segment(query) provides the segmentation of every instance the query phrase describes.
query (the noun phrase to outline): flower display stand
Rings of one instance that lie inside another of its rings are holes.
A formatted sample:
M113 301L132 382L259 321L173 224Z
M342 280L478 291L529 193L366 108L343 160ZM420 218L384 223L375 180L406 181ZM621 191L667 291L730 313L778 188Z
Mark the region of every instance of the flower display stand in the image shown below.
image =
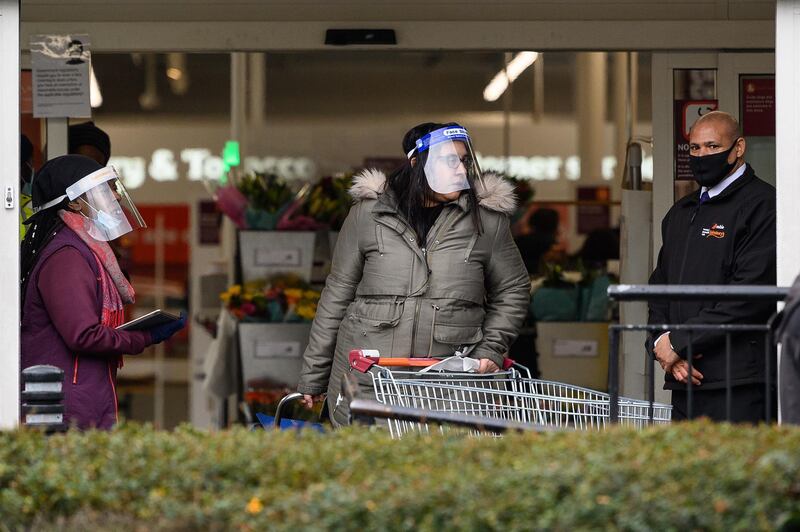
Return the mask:
M241 279L244 283L269 277L276 274L295 274L308 283L311 279L315 256L315 244L317 237L317 231L267 231L243 230L238 232L239 248L239 257L241 272Z
M302 363L302 356L307 345L312 323L257 323L239 322L238 327L238 334L241 362L242 382L246 392L249 383L259 381L275 388L285 387L294 389L297 385Z

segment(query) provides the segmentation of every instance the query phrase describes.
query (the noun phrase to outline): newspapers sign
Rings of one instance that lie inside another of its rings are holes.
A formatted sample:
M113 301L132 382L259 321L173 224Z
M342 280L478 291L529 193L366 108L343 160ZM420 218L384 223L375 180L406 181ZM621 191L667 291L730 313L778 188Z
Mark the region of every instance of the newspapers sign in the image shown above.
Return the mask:
M39 118L91 117L90 98L90 36L83 34L72 35L32 35L30 41L33 76L33 116Z

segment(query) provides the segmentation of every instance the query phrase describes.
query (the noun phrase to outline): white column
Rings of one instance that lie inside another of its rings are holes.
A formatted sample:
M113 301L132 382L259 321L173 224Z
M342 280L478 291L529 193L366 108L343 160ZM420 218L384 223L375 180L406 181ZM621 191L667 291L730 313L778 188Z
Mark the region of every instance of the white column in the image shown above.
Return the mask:
M602 159L606 143L604 127L605 123L607 94L606 83L606 52L587 52L577 54L576 65L576 82L575 91L578 128L578 151L581 161L581 181L592 180L600 180L602 173Z
M540 52L537 58L533 65L533 88L532 92L533 96L532 111L533 122L538 123L542 121L545 115L544 100L544 54Z
M505 162L505 171L510 174L511 139L511 117L513 94L513 84L507 76L508 85L502 96L503 110L503 154ZM513 58L513 53L504 52L504 69L507 69L509 64Z
M800 248L796 245L800 234L800 219L797 215L797 206L800 201L800 151L797 147L800 143L800 101L797 95L797 90L800 85L800 0L779 0L777 4L776 23L776 180L777 196L777 282L779 286L788 286L800 272Z
M245 142L247 91L247 54L243 52L233 52L231 56L230 101L231 106L230 127L230 138L239 142L242 149L242 158L247 154L244 150ZM236 267L237 232L235 227L228 217L223 217L222 238L222 258L227 261L229 283L234 283ZM228 399L227 404L222 406L222 412L226 412L226 416L229 422L236 419L237 413L236 395L231 395ZM235 360L235 355L231 353L227 360Z
M621 182L624 172L624 165L627 143L632 133L632 128L629 119L629 85L628 52L613 52L613 60L611 65L613 94L612 101L613 110L612 114L615 128L615 137L614 152L617 162L615 174L617 182Z
M46 121L46 157L48 160L68 153L68 118L48 118Z
M776 14L776 43L775 58L776 92L776 172L777 206L777 285L789 286L800 271L800 252L795 244L800 233L800 218L794 214L800 195L800 183L797 178L800 167L800 152L796 149L800 138L800 105L796 92L800 82L800 67L798 63L800 56L800 0L778 0ZM782 420L785 406L780 400L783 390L781 356L778 365L779 398L778 403L778 422Z
M0 261L5 288L3 302L0 306L0 330L4 331L0 357L0 429L14 428L19 422L19 387L20 365L19 326L20 315L19 310L19 208L18 203L19 181L19 148L20 132L19 89L20 85L19 72L19 3L15 0L0 0L0 125L0 180L3 199L0 211ZM9 188L13 202L10 209L6 203L6 196Z
M250 131L252 132L255 127L257 132L264 126L265 120L266 76L266 57L264 53L250 53L249 56L249 119Z
M231 60L230 95L230 139L240 141L241 156L245 156L244 147L246 123L247 54L242 52L235 52L230 54ZM230 283L234 280L235 265L234 263L237 237L235 227L228 217L223 217L222 244L223 258L229 262L228 272Z

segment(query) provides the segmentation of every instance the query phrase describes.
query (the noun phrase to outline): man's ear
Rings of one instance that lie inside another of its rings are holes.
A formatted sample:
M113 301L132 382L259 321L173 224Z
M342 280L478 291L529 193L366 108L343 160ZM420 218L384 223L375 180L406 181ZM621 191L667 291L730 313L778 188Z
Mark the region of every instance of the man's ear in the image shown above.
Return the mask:
M745 153L746 149L746 141L744 137L740 137L737 141L737 146L735 150L737 158L742 158Z

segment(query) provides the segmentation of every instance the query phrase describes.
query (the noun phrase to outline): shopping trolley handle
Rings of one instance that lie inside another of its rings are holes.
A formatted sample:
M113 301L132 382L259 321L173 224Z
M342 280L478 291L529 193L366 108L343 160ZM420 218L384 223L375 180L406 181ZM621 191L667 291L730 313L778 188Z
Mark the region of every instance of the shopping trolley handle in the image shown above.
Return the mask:
M429 367L442 361L442 359L417 357L413 358L387 357L380 357L378 350L355 349L350 351L349 356L349 363L350 367L362 373L366 373L371 368L376 365L387 367ZM503 364L503 370L508 370L516 364L511 358L505 358Z
M369 351L367 350L351 350L349 354L349 366L353 369L365 374L371 367L377 364L380 359L378 356L366 355Z

